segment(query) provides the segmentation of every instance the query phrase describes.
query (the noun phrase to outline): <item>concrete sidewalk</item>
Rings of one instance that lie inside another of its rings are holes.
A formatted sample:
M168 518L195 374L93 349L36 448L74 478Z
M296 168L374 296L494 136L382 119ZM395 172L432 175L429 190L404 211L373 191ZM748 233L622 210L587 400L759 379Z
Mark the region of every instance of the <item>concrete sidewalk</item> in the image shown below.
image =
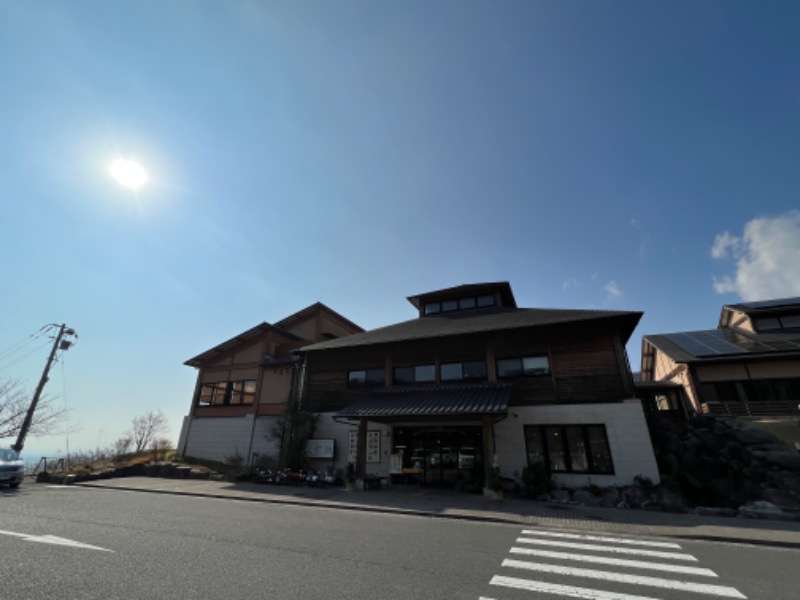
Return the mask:
M650 512L638 510L551 504L522 499L491 500L479 495L408 486L394 486L368 491L346 491L340 488L291 487L243 482L232 483L219 481L166 479L146 477L130 477L77 483L81 487L191 496L311 507L505 523L527 526L568 529L589 532L607 532L640 536L654 536L734 543L764 545L800 549L800 522L791 522Z

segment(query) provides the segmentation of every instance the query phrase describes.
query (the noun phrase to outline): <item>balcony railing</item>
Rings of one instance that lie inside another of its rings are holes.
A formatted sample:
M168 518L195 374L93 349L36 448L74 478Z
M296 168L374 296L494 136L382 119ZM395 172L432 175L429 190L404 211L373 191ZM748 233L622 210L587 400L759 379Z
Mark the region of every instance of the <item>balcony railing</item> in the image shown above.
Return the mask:
M709 402L703 405L703 412L713 414L724 414L736 416L752 416L756 417L767 416L800 416L800 401L796 400L786 400L782 401L737 402Z

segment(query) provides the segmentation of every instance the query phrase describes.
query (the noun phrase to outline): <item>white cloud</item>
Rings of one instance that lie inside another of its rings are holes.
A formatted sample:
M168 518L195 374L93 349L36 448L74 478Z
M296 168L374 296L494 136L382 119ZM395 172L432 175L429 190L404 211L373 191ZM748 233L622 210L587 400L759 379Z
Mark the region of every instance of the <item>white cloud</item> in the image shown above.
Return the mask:
M623 295L622 291L613 280L605 284L604 289L607 294L607 300L611 300L619 297Z
M727 230L721 234L717 235L711 250L712 257L718 259L728 256L729 251L733 254L737 253L741 246L741 239L731 235Z
M562 289L565 290L575 287L576 287L580 284L579 283L577 279L573 277L573 278L566 279L562 284Z
M763 300L791 296L800 296L800 211L793 211L778 217L759 217L746 223L742 237L733 236L727 231L717 236L711 250L712 256L717 259L732 257L736 262L735 273L714 279L713 288L718 293L736 292L743 300Z

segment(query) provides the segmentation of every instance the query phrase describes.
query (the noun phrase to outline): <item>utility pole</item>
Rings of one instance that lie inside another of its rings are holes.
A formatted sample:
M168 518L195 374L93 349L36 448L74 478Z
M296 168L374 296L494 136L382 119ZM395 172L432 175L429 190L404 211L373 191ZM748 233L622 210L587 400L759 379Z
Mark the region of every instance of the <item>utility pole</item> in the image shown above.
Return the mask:
M66 350L71 346L73 342L63 339L65 335L70 336L76 336L75 331L62 324L60 327L41 377L19 433L15 444L10 447L19 454L22 451L26 437L31 426L35 410L39 401L43 389L48 380L48 374L55 357L57 350Z

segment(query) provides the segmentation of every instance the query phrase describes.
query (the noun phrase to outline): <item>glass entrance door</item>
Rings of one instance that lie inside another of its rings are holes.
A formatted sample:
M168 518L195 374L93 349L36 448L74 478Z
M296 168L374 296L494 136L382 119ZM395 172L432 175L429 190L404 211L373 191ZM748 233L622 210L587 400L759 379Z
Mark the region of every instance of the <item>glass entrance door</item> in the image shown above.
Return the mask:
M483 473L482 438L480 426L465 426L463 427L409 427L395 428L393 434L394 452L402 455L403 476L397 478L398 483L417 483L447 487L454 487L458 484L473 484L478 485Z

